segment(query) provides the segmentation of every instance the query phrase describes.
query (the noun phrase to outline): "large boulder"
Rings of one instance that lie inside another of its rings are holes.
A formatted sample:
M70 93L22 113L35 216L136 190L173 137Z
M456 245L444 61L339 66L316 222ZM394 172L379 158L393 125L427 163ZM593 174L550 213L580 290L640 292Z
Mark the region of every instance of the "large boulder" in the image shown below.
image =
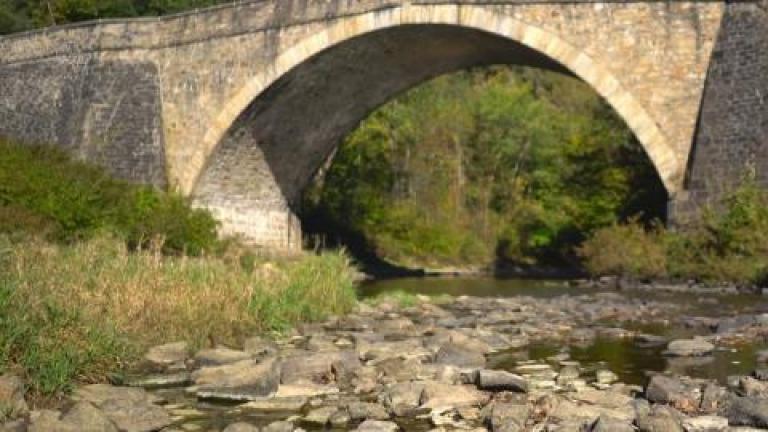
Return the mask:
M98 409L90 403L86 402L78 402L62 417L62 422L75 426L82 432L118 432L115 426L105 413Z
M271 357L260 361L252 359L220 366L205 367L193 373L192 378L198 387L197 392L198 396L204 398L235 400L251 400L273 395L278 389L280 378L280 363L277 358Z

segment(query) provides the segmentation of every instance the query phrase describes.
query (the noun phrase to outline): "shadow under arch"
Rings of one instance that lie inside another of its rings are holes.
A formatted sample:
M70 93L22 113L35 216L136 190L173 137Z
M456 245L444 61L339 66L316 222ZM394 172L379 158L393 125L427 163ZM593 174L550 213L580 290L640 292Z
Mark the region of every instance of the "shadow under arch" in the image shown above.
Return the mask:
M409 5L339 19L284 51L266 69L254 74L226 105L208 130L192 161L199 173L189 185L180 184L201 205L209 207L222 219L244 209L265 208L288 214L294 213L302 191L348 133L373 110L402 92L436 76L472 67L499 64L512 64L537 67L577 76L589 85L613 107L635 134L655 168L670 197L681 188L681 165L666 137L643 107L609 70L556 35L492 10L469 6ZM261 218L252 214L239 217L242 224L248 218Z

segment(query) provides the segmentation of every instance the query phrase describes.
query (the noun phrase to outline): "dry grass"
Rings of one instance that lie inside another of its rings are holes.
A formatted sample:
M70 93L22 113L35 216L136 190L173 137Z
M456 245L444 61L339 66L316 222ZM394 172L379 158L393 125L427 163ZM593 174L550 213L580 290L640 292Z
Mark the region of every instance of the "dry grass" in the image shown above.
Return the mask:
M2 287L6 294L5 309L9 315L0 324L0 361L0 365L19 365L42 392L61 391L71 377L85 377L90 380L131 359L149 345L184 339L197 347L212 343L238 344L243 337L259 332L284 330L296 322L320 319L328 314L343 313L355 304L354 272L344 254L307 255L291 260L268 262L258 259L197 258L169 257L152 252L129 253L121 241L108 236L100 236L90 241L69 246L52 245L42 242L7 244L3 252ZM77 357L74 366L64 361L65 370L54 377L46 377L50 370L60 368L61 359L38 359L58 350L64 352L61 357ZM59 363L38 368L36 363L52 363ZM13 338L23 328L24 337ZM65 319L56 319L59 314L67 315ZM32 356L31 351L45 351Z

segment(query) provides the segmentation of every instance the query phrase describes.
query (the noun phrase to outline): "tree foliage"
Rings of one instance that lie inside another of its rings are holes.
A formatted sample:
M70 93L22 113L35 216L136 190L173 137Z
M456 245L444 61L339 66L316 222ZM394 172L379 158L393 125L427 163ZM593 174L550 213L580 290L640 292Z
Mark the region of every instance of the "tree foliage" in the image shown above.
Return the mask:
M321 215L363 234L382 256L413 265L483 263L499 258L526 264L557 263L570 258L573 246L593 231L642 210L649 216L658 216L666 198L663 189L642 148L620 118L588 86L572 78L531 69L498 67L443 76L411 91L374 112L345 140L327 173L308 195L306 208L311 215Z

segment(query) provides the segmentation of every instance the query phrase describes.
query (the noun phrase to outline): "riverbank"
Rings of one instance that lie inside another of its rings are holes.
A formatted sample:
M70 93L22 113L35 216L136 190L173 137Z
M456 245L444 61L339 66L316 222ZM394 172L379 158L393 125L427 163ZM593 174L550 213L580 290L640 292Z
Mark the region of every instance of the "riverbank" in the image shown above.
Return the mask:
M170 340L184 340L191 347L241 343L246 335L284 331L299 323L319 320L329 315L349 312L356 302L355 281L356 273L343 253L306 254L292 259L277 259L237 253L203 257L167 256L156 250L128 251L122 240L103 234L90 240L69 245L58 245L40 241L0 242L0 371L14 371L23 377L34 398L58 397L82 382L104 382L130 368L148 346Z
M199 349L179 341L153 347L143 356L144 375L124 377L123 386L87 385L78 388L62 411L30 411L15 392L22 416L13 424L16 430L163 431L215 430L228 432L322 430L396 431L459 430L487 431L622 431L670 432L758 430L768 425L768 378L761 368L768 357L763 351L744 351L752 357L735 364L725 355L748 343L768 338L768 320L765 308L753 301L740 305L715 296L687 301L584 290L552 296L470 297L441 298L437 303L422 295L406 305L383 297L357 305L352 312L311 324L303 324L273 340L258 336L247 337L240 344L216 345ZM662 364L646 365L649 377L626 372L641 352L655 352ZM614 347L602 351L603 361L588 360L579 346ZM658 329L677 325L686 333L672 337ZM7 376L0 380L6 390L18 382ZM615 350L619 343L635 347L636 351ZM711 368L734 376L706 375Z

